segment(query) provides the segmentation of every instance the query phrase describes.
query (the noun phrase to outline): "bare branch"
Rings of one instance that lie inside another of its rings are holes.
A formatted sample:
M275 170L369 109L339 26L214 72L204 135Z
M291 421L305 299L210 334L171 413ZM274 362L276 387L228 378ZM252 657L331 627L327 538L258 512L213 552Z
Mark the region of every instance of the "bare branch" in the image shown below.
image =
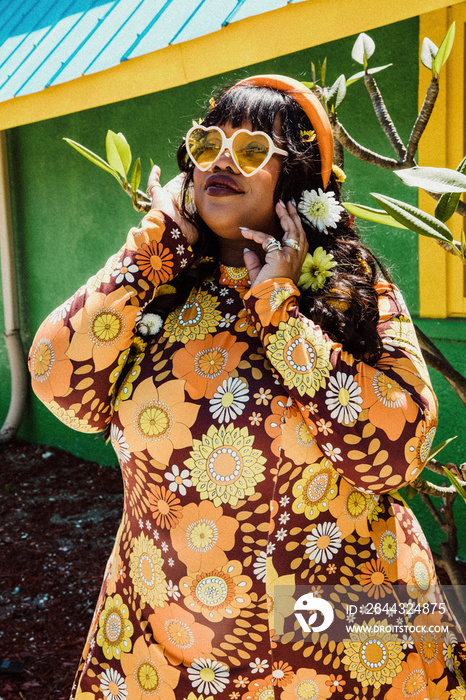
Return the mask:
M420 494L421 499L427 507L429 511L434 519L436 523L443 532L445 528L445 524L441 516L436 509L428 495L421 491Z
M368 162L383 168L392 170L402 168L403 164L393 159L387 158L363 147L353 139L339 121L335 118L333 121L333 130L335 139L339 141L346 150L361 160Z
M410 482L410 486L425 495L443 498L451 496L456 496L457 492L454 486L439 486L428 481L419 476L414 481Z
M419 141L426 127L429 120L437 98L439 89L438 78L432 78L432 79L428 87L424 101L418 116L411 133L408 144L406 156L408 161L413 159L417 149Z
M370 96L376 116L384 132L398 156L399 160L406 161L406 149L402 141L386 108L384 101L373 76L367 73L364 78L365 84Z

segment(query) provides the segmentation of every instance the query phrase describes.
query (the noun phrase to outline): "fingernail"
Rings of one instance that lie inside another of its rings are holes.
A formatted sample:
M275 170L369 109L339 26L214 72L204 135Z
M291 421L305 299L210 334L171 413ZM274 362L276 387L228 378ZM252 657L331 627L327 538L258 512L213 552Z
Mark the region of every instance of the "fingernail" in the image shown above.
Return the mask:
M244 253L249 252L250 252L250 249L246 247L243 249L243 251Z
M296 202L294 198L291 198L290 201L293 206L296 207Z
M286 208L286 206L284 202L283 203L282 199L279 199L278 203L284 208Z
M239 229L244 231L248 231L251 230L247 227L245 227L239 226Z

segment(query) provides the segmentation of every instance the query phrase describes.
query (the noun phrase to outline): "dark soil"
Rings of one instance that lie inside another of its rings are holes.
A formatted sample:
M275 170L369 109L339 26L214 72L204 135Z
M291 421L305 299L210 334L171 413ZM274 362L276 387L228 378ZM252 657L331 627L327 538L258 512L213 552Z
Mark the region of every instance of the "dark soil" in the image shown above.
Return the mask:
M96 602L106 564L121 517L123 487L119 470L83 460L59 449L33 445L16 438L12 443L0 447L0 700L67 700Z

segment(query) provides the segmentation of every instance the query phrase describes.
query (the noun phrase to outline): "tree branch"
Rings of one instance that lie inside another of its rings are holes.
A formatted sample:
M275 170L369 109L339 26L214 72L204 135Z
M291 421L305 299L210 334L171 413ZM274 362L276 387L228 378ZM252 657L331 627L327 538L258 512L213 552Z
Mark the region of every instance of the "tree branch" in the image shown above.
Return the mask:
M346 150L361 160L368 162L383 168L393 170L403 167L403 163L380 155L362 146L353 139L339 121L335 118L332 125L333 126L334 138L339 141Z
M410 483L411 486L422 494L426 495L427 497L432 496L442 498L453 496L456 496L457 492L453 485L449 486L439 486L430 482L419 476ZM431 504L433 509L437 512L433 504Z
M428 494L424 493L425 492L420 492L421 499L427 507L427 508L434 519L436 523L443 532L445 528L445 525L443 520L433 504Z
M425 360L428 365L439 372L443 376L453 389L465 406L466 404L466 378L454 368L440 351L420 329L415 325L416 334Z
M366 74L364 78L365 85L369 93L376 116L384 132L394 149L400 161L405 161L407 152L405 147L386 108L385 104L376 82L372 75Z
M413 159L417 149L419 141L426 127L429 120L437 98L439 89L438 78L432 78L432 79L428 87L424 101L409 138L406 156L408 161Z

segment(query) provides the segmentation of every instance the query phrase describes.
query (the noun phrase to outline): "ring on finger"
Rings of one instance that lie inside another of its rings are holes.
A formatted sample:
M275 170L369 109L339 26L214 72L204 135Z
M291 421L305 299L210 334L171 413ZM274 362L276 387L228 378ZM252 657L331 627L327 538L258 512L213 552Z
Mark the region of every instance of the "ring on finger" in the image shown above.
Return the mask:
M155 183L146 188L146 192L147 196L151 197L152 196L151 194L152 190L156 187L161 187L160 183Z
M264 247L265 252L268 253L272 252L276 250L281 250L282 248L281 244L277 239L271 238L270 238Z
M286 246L292 248L296 251L298 252L300 251L300 247L297 241L293 239L287 239L283 241L283 246Z

